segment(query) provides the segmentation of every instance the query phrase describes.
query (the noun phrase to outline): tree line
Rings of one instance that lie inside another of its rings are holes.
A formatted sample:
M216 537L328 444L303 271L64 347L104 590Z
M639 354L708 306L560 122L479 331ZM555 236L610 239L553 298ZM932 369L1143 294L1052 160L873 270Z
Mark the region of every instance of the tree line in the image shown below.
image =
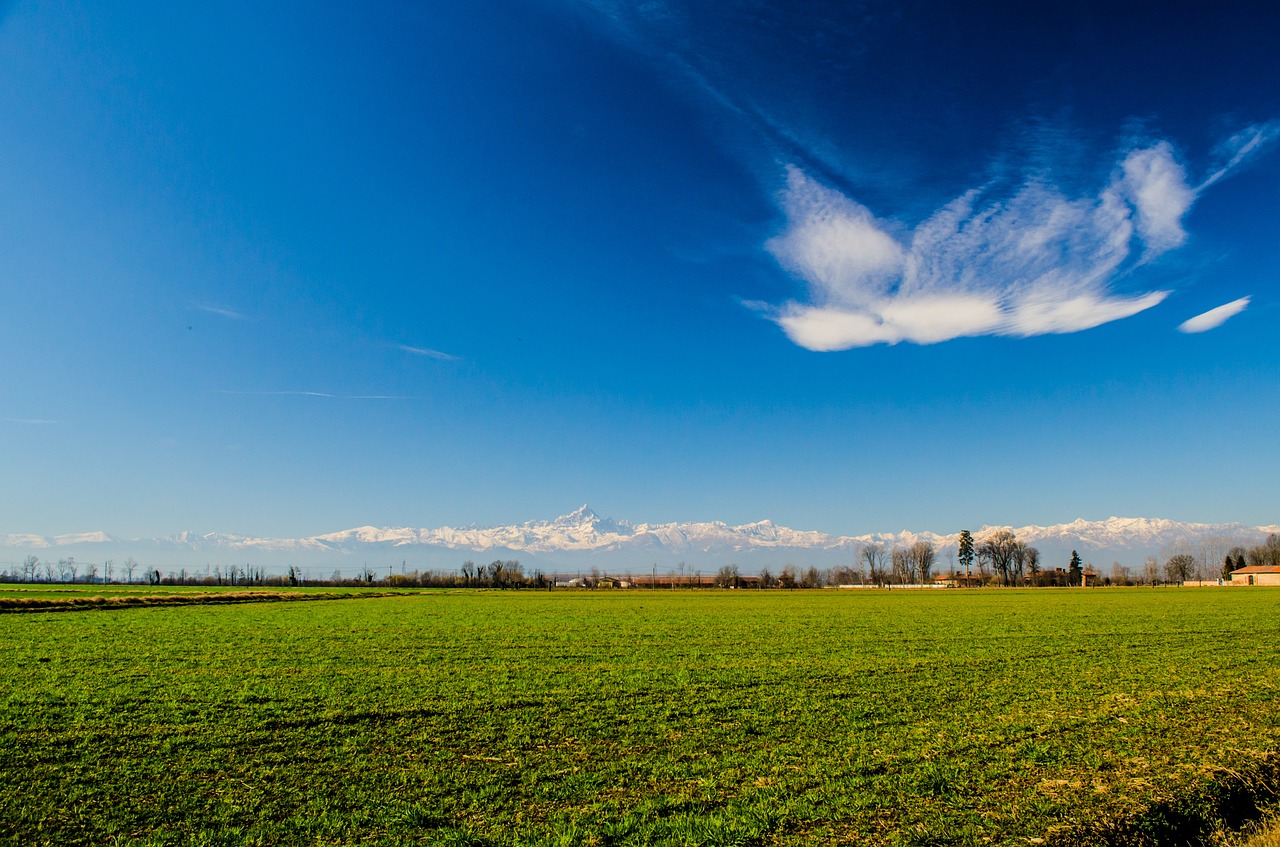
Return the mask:
M1010 530L996 530L980 540L964 529L956 546L942 552L927 539L891 548L874 542L860 547L854 563L823 569L786 564L776 572L765 566L754 576L744 576L737 565L722 565L712 578L694 577L682 562L662 580L655 577L611 577L592 567L590 573L564 582L538 568L527 573L519 560L496 560L484 565L467 560L456 570L420 570L380 573L366 566L349 578L336 569L329 578L315 578L292 564L284 574L270 574L265 567L250 564L208 567L202 573L185 569L163 573L130 557L123 562L81 563L72 556L44 562L34 555L26 557L13 571L0 572L0 581L38 583L143 583L155 585L409 587L453 588L546 589L562 586L591 588L606 584L624 587L688 587L809 589L847 585L883 586L931 584L940 576L959 585L1045 586L1118 585L1181 583L1196 579L1229 580L1231 572L1247 565L1280 567L1280 536L1273 534L1257 546L1232 545L1223 553L1220 566L1209 564L1213 541L1204 541L1198 555L1177 543L1161 557L1149 556L1138 573L1115 562L1107 575L1096 573L1074 550L1063 566L1046 565L1038 549L1017 539Z

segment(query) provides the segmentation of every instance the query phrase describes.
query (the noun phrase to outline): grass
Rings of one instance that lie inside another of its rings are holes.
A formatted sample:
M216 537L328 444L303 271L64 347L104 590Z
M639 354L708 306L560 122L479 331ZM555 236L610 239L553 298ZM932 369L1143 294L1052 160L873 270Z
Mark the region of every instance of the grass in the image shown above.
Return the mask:
M1123 836L1136 844L1175 812L1196 827L1223 813L1221 786L1267 776L1280 740L1277 590L1136 590L942 591L938 592L445 592L350 602L125 608L95 615L0 615L0 841L17 844L370 844L570 845L855 843L891 845L1094 843Z

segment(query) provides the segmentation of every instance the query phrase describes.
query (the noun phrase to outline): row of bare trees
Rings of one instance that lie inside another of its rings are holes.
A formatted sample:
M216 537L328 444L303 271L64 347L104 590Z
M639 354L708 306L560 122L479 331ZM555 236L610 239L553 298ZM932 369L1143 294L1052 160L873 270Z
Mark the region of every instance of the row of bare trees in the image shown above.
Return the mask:
M981 577L993 572L1000 582L1007 585L1021 584L1025 575L1038 576L1041 558L1038 549L1017 540L1012 532L1003 529L991 534L980 542L975 542L969 530L961 532L957 553L966 577L971 577L975 564ZM874 584L929 583L938 562L938 551L932 542L918 539L909 546L886 550L882 544L866 544L859 552L859 563L867 574L867 581Z
M131 556L119 567L113 560L107 560L101 564L78 562L73 555L53 561L43 560L34 555L29 555L10 573L6 571L0 577L10 581L33 583L37 582L56 583L110 583L119 580L133 582L139 563Z
M301 568L290 566L286 576L270 575L264 567L247 565L205 569L204 574L182 570L165 574L153 569L144 570L132 556L117 566L111 559L101 564L79 563L72 556L50 562L31 555L12 572L0 573L0 579L24 582L147 582L156 584L241 585L362 585L435 587L546 588L552 581L541 569L527 574L518 560L496 560L484 566L467 560L457 571L431 571L379 575L367 566L355 578L345 578L338 570L328 579L307 578ZM1082 585L1085 567L1075 550L1067 567L1044 568L1040 550L1019 540L1008 530L993 531L978 542L967 529L961 532L957 548L944 551L953 576L965 575L968 584L1037 585ZM929 583L939 565L938 550L930 541L919 540L907 546L890 549L874 542L860 548L855 566L842 565L826 570L785 565L776 575L766 566L750 584L763 588L811 588L855 584L885 585ZM1202 540L1194 553L1187 544L1175 544L1161 557L1150 556L1139 573L1114 562L1109 576L1097 580L1112 584L1183 582L1194 579L1229 579L1232 571L1247 565L1280 567L1280 536L1273 534L1263 543L1250 548L1237 543L1228 547L1222 539ZM741 587L745 582L736 565L727 565L716 574L715 585L722 587ZM1208 558L1224 548L1218 565ZM600 574L593 568L591 585Z

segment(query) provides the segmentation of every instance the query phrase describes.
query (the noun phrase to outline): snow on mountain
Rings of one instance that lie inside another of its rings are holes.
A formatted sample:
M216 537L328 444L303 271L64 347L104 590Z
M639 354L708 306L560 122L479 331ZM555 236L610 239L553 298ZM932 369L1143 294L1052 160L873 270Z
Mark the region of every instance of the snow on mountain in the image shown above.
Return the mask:
M30 534L10 534L3 536L4 547L40 549L71 546L99 544L109 544L118 540L103 531L94 531L61 535L49 537Z
M86 544L102 544L114 542L116 539L104 532L96 531L55 536L53 542L55 546L62 546Z
M43 536L28 534L15 534L6 534L3 538L5 547L17 549L27 548L28 549L38 549L52 547L53 545L52 540Z
M360 558L397 562L411 558L442 564L471 555L500 557L521 556L552 566L595 559L606 564L639 565L659 560L776 564L784 561L851 564L862 547L873 542L891 548L928 540L942 551L956 546L959 535L907 531L847 536L784 527L767 520L733 526L720 521L633 524L602 517L586 506L551 520L536 520L508 526L421 529L365 526L304 538L261 538L222 533L185 532L163 538L122 541L100 531L51 537L19 534L0 536L3 546L12 549L70 548L109 555L132 555L133 551L173 560L283 562L324 561ZM1112 517L1102 521L1077 520L1052 526L985 526L973 532L977 541L1002 528L1054 557L1078 548L1082 555L1132 560L1182 544L1257 544L1280 527L1176 522L1164 519Z

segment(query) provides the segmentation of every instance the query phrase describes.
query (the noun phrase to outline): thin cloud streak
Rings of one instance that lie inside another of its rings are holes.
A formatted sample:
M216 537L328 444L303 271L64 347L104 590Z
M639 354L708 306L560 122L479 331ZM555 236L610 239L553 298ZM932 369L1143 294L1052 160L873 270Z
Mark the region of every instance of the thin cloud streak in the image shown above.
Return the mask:
M1265 124L1250 126L1232 136L1219 146L1219 154L1228 161L1207 177L1196 190L1198 193L1223 178L1267 145L1275 141L1280 135L1280 121L1272 121Z
M1229 319L1245 310L1251 302L1251 297L1246 296L1209 310L1185 321L1178 327L1178 331L1189 334L1202 333L1219 327Z
M292 396L344 400L409 400L422 399L417 397L398 395L343 395L324 392L293 390L263 391L248 391L221 389L214 389L213 393L238 396Z
M62 421L49 419L29 418L19 418L8 417L4 418L6 422L33 426L60 425Z
M818 182L794 166L788 167L787 186L779 198L789 226L765 245L781 266L809 284L808 302L793 301L763 310L797 345L815 351L832 351L879 344L931 344L967 336L996 335L1022 337L1080 331L1135 315L1164 301L1167 290L1120 296L1110 289L1116 278L1184 244L1188 236L1181 222L1203 189L1255 152L1270 137L1263 129L1253 128L1234 137L1228 162L1198 189L1189 187L1186 172L1168 141L1130 148L1118 159L1109 181L1094 196L1070 197L1044 175L1027 176L1010 196L988 200L992 186L971 189L906 233L850 198Z
M194 303L195 308L205 312L238 321L246 321L250 318L243 313L231 308L214 304L202 303Z
M441 361L458 361L459 357L440 351L428 348L415 347L410 345L401 344L396 347L403 352L422 357L434 359Z

